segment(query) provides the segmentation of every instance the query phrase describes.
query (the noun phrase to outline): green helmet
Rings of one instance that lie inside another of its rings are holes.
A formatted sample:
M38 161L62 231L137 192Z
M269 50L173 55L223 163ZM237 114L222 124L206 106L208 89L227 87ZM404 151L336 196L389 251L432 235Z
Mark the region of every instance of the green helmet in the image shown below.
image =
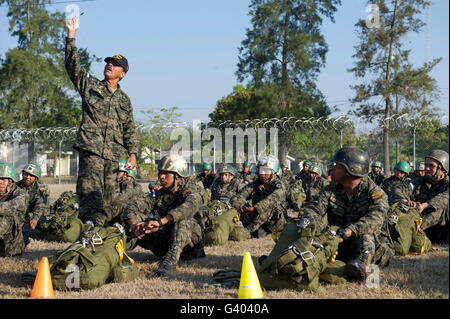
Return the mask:
M7 178L11 179L15 182L17 177L16 176L16 172L14 167L12 164L4 162L0 162L0 178Z
M370 172L370 165L369 156L366 152L360 149L352 147L343 147L337 151L332 158L332 162L340 164L344 166L349 174L355 176L362 177Z
M188 174L188 167L187 163L184 158L176 154L172 155L169 155L162 158L158 165L158 170L161 171L167 171L175 173L182 177L186 177Z
M257 165L259 170L259 168L267 168L272 169L277 175L281 171L280 164L279 166L279 161L275 156L271 155L266 155L261 157L260 157Z
M408 174L410 173L410 167L409 162L405 161L400 161L395 165L394 169L396 169L405 173Z
M243 164L244 169L246 167L250 168L248 167L251 167L251 162L250 164L248 160L246 160Z
M218 173L219 175L225 173L229 173L233 175L233 176L235 175L235 171L234 167L230 165L225 164L223 165L219 168Z
M127 174L135 179L136 179L137 175L137 171L136 167L130 170L126 170Z
M120 159L119 162L119 171L128 172L125 168L126 164L126 160L124 159Z
M312 164L309 169L310 174L311 173L315 173L319 175L321 175L321 170L320 166L316 164Z
M306 160L305 163L306 164L310 166L313 164L310 160Z
M424 159L429 158L433 159L440 163L441 166L445 171L447 174L449 171L449 154L446 152L442 150L438 149L433 149L424 157L426 158Z
M34 163L29 163L24 167L22 171L23 171L29 174L38 178L38 179L41 178L41 168L38 164Z
M371 167L377 167L382 168L382 163L379 161L373 161Z
M209 163L205 162L204 164L203 162L202 169L203 170L212 170L212 165Z

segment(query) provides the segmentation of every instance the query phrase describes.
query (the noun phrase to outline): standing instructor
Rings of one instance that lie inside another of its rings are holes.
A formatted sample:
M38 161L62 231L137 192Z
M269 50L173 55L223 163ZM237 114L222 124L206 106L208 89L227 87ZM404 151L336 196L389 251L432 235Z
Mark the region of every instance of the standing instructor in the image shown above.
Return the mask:
M103 226L106 220L112 198L119 193L116 177L119 159L126 149L128 155L128 169L133 169L136 165L137 146L136 141L136 131L130 98L120 89L119 81L124 77L129 69L127 59L119 54L105 59L104 77L101 81L91 75L80 65L80 61L75 43L75 35L78 28L78 16L67 21L68 34L66 39L65 60L65 67L71 80L82 99L82 119L73 148L79 152L79 167L76 191L80 199L79 215L83 222L90 220L96 225Z

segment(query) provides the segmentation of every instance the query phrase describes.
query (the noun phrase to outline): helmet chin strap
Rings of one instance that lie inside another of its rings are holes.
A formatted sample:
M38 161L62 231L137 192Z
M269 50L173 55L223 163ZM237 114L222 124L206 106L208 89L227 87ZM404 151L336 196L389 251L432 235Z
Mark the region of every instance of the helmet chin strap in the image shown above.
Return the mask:
M441 178L440 179L439 174L442 170L442 167L439 165L437 169L435 174L431 176L430 177L431 181L435 182L440 180Z

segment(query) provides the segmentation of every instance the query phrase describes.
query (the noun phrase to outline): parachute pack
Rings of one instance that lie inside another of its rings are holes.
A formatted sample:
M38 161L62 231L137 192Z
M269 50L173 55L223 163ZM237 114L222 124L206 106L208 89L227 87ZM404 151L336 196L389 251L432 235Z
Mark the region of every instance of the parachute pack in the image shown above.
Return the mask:
M399 202L395 202L390 208L387 214L388 217L389 233L394 245L394 250L397 255L415 254L419 255L427 252L431 250L431 242L424 232L421 228L422 220L420 215L417 209L405 205Z
M239 221L239 213L227 203L216 200L210 203L204 215L205 229L205 245L224 245L228 240L239 241L248 239L251 237L249 231L243 227L242 222Z
M64 191L51 207L50 211L50 215L44 217L45 219L38 224L39 234L44 240L62 242L72 242L76 240L80 234L83 227L83 223L78 217L79 208L78 204L79 202L78 197L73 191Z
M107 282L121 282L134 280L134 261L126 255L124 246L126 242L126 235L122 226L116 223L114 227L94 227L93 224L88 222L84 226L83 230L77 241L73 242L69 247L57 255L56 261L52 265L50 269L53 286L59 290L86 289L92 289L100 286ZM129 263L124 260L124 256L128 258Z
M324 229L317 234L313 228L299 229L296 222L289 222L282 232L280 237L269 256L263 260L260 268L258 274L261 286L267 289L289 289L314 291L318 288L319 280L325 282L332 284L342 284L347 282L345 271L345 263L335 260L337 253L339 241L339 237L337 234L338 227L330 227Z

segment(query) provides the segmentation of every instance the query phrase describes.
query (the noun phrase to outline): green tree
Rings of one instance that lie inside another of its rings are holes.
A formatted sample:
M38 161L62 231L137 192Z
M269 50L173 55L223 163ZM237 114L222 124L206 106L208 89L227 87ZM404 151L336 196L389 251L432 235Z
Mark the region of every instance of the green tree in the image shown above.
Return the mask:
M365 82L352 86L356 96L352 101L354 105L352 113L358 116L364 117L370 121L377 117L382 118L383 138L383 150L384 166L388 175L390 174L390 135L392 131L392 117L401 113L420 110L420 114L429 113L430 107L437 96L436 82L429 74L434 67L439 63L440 59L425 63L422 67L414 68L409 59L410 51L406 47L407 36L411 33L419 33L425 24L418 16L430 4L427 0L395 0L391 1L379 0L372 0L367 3L372 6L374 21L364 20L359 20L355 27L360 42L355 48L356 52L353 56L356 60L353 68L349 69L357 79L365 80ZM399 132L394 132L397 142L401 141ZM397 159L399 156L399 148L397 147ZM377 97L382 99L377 101Z
M77 126L81 119L80 104L64 68L65 20L64 14L58 11L51 13L45 7L52 2L48 0L0 0L0 4L8 5L9 31L13 37L17 37L18 43L17 47L9 49L5 54L5 58L0 58L0 126L5 127L21 127L32 128L49 126L68 127ZM91 57L86 49L80 49L80 57L83 67L89 70L91 62L100 60L95 56ZM28 160L33 162L35 155L35 145L32 140L28 145Z
M159 113L157 113L152 109L142 111L140 112L148 116L148 119L144 122L138 124L139 132L139 145L137 157L138 159L138 168L140 175L155 175L156 171L156 165L150 164L145 164L145 160L159 160L163 152L169 149L177 141L171 141L170 136L171 130L177 126L182 113L177 112L179 108L176 106L173 107L161 108ZM159 157L155 158L152 151L159 151Z
M239 81L249 80L249 84L254 87L256 95L261 99L271 103L266 105L256 104L250 106L261 117L309 116L313 115L326 116L331 114L322 94L316 85L317 75L325 63L325 56L328 49L320 28L324 17L332 20L340 0L312 0L308 1L294 0L252 0L250 6L251 28L247 29L246 36L239 50L239 56L238 69L236 73ZM279 139L280 149L280 157L283 162L289 149L288 134L280 133ZM247 112L240 110L239 114Z

